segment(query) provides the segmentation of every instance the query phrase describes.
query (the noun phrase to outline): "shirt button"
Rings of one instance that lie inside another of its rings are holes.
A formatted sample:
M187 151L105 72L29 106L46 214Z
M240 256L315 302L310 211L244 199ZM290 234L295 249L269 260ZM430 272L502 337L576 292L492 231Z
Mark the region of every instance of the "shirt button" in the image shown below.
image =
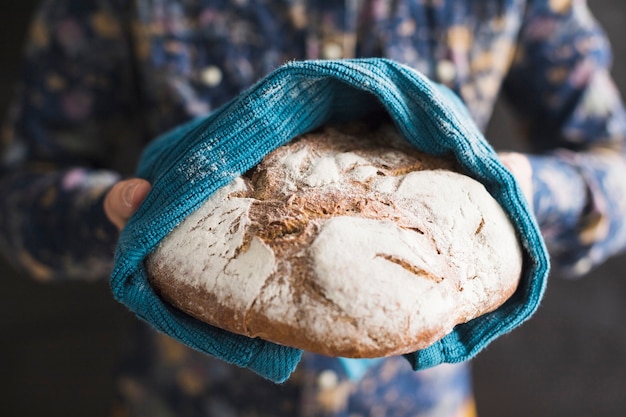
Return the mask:
M451 83L455 79L456 75L456 68L453 62L449 60L443 60L438 62L436 72L437 78L440 82L444 83Z
M220 84L222 80L223 76L222 71L216 66L209 66L202 70L201 75L201 79L204 84L210 87L214 87Z
M326 42L323 46L322 53L324 59L338 59L342 58L343 54L343 49L341 45L335 42Z

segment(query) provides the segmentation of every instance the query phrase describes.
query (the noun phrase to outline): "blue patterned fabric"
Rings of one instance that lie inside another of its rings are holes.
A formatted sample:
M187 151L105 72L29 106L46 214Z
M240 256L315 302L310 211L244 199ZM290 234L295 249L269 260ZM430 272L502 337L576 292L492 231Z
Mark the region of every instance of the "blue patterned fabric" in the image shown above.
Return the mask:
M430 347L405 356L416 371L444 363L457 363L471 358L496 337L511 330L530 316L536 309L543 293L549 268L547 253L538 228L513 177L498 160L496 153L486 141L459 99L447 88L432 82L415 70L387 59L365 59L328 61L299 61L284 65L207 117L198 119L161 136L148 146L139 164L137 174L153 183L153 190L122 232L117 248L111 284L115 297L151 325L191 347L237 365L248 368L277 383L286 380L299 362L302 353L298 350L232 334L202 323L174 309L161 301L148 283L143 260L176 225L197 208L218 189L260 162L265 155L298 135L327 123L356 120L374 113L386 112L411 144L423 151L436 155L453 154L468 173L481 182L509 214L521 237L526 257L524 276L517 292L499 309L455 328L451 333Z

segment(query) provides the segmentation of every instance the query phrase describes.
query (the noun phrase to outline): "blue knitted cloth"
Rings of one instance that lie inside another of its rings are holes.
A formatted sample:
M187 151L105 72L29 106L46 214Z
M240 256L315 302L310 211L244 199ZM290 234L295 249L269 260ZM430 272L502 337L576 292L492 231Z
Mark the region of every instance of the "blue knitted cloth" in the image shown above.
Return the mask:
M462 103L450 90L427 79L413 69L385 59L374 59L293 62L282 66L240 95L208 116L188 123L161 136L148 146L140 162L137 174L153 183L153 189L122 232L115 254L115 263L110 282L114 297L154 327L193 348L234 364L248 368L272 381L281 382L287 379L300 360L301 351L262 340L239 336L205 324L164 303L149 286L143 261L172 229L221 187L260 162L265 155L299 135L327 123L361 119L377 112L387 112L407 140L422 151L437 155L452 153L469 173L483 184L509 214L521 237L525 252L525 271L519 289L505 304L495 311L458 326L435 345L405 356L416 370L431 367L444 362L453 363L470 359L495 338L519 325L535 311L543 294L549 268L548 256L538 228L513 177L498 160L495 152L476 127Z

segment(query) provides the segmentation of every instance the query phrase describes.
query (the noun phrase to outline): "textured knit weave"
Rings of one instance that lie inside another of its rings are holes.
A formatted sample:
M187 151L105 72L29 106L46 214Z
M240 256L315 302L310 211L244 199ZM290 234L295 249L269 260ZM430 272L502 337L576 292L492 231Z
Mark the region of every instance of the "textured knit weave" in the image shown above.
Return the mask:
M544 290L549 267L547 253L538 228L513 177L500 163L495 152L486 141L457 97L445 87L433 83L412 69L389 60L375 58L354 60L293 62L281 67L239 96L207 117L193 121L158 138L145 150L137 174L153 183L153 189L121 234L116 253L111 285L115 297L148 323L191 347L237 365L248 368L273 381L284 381L296 367L301 355L299 350L233 334L200 322L161 301L149 285L143 261L172 229L220 188L261 161L265 155L298 135L327 123L361 119L375 112L387 112L407 140L422 151L437 155L453 153L469 174L482 183L509 214L521 237L525 253L524 275L516 293L496 311L455 327L451 333L430 347L406 356L416 370L431 367L444 362L459 362L471 358L496 337L511 330L526 319L536 310Z

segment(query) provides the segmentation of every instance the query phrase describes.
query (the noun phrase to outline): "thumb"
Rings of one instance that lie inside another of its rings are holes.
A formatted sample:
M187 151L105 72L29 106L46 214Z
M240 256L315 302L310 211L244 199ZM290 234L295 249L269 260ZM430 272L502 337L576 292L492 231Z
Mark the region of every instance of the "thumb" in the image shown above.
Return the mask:
M137 178L124 180L117 183L109 190L104 200L104 211L109 220L120 230L124 227L130 217L132 216L143 201L150 190L151 186L149 182L145 180Z
M533 198L532 167L527 157L521 153L515 152L502 152L498 154L501 162L509 169L516 179L531 209L533 208Z

